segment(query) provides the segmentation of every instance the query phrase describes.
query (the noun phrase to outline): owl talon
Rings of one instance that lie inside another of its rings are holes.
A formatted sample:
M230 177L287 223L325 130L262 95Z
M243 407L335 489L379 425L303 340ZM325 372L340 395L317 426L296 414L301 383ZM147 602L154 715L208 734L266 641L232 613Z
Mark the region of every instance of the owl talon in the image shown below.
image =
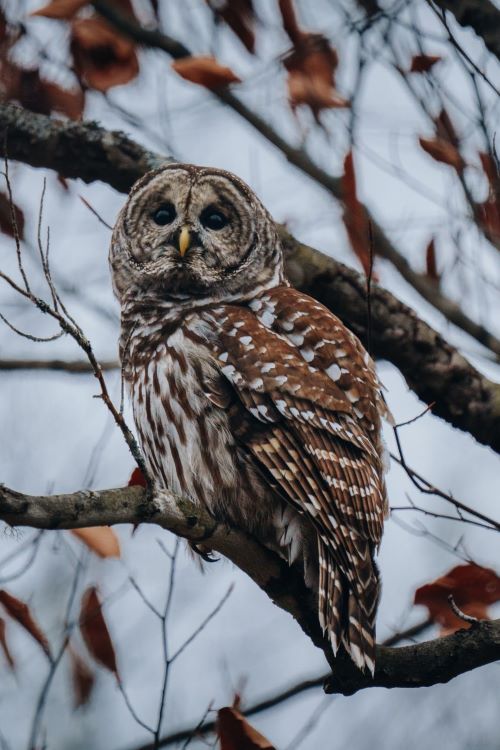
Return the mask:
M200 557L201 557L204 562L211 563L219 562L220 558L211 550L206 550L196 544L198 543L190 542L190 546L193 551Z

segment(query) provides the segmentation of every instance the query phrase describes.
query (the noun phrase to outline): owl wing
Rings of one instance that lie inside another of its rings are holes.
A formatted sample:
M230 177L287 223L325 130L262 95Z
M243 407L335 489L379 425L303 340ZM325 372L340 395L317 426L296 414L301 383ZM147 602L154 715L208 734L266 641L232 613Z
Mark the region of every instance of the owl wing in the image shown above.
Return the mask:
M340 637L348 641L348 647L358 665L373 667L373 623L378 595L378 582L372 559L373 548L380 542L386 503L379 442L381 396L373 365L359 341L322 305L290 288L282 287L273 290L254 300L250 308L222 306L209 313L210 324L217 333L213 349L223 374L232 384L245 408L250 427L242 432L245 446L259 467L264 468L278 485L281 495L310 520L318 533L320 622L328 629L335 650Z

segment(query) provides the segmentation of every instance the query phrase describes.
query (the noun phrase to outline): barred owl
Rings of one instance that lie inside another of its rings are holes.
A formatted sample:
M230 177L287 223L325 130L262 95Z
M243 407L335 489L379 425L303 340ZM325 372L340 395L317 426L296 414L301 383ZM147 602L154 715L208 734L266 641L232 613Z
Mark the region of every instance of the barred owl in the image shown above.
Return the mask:
M121 304L122 324L120 346L124 375L132 399L134 418L147 465L156 483L203 506L219 521L250 533L293 564L303 565L305 580L317 593L319 622L335 653L342 642L358 668L374 671L375 621L380 582L374 556L380 542L386 503L380 421L386 409L372 361L360 342L326 307L289 286L284 274L282 250L274 221L251 189L237 177L222 170L175 163L149 173L135 184L115 226L110 251L114 290Z

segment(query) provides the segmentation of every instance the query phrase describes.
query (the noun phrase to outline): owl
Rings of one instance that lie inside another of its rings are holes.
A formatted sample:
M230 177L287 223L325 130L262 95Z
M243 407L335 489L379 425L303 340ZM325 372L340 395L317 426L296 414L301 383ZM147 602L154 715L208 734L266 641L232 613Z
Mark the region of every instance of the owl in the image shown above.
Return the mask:
M387 411L372 360L356 336L323 305L291 287L285 278L282 248L275 223L253 191L239 178L224 170L172 163L145 175L135 184L114 228L109 256L114 289L121 306L120 356L144 458L156 485L188 498L210 512L217 521L250 534L304 572L305 582L316 592L319 622L335 653L342 643L359 669L374 672L375 621L380 585L374 556L380 542L387 507L380 421Z

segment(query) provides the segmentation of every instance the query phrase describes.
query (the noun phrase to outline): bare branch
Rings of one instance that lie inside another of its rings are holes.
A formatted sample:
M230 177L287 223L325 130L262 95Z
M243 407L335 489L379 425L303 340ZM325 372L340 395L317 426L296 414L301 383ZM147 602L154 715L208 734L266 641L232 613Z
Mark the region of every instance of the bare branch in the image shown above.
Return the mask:
M87 373L88 374L93 374L94 370L89 362L85 360L69 360L71 361L56 359L49 360L27 359L12 359L0 359L0 371L31 370L46 370L59 371L77 374ZM99 366L102 371L118 370L121 367L117 361L109 360L111 361L100 361Z
M247 706L243 703L240 709L245 716L249 717L269 710L311 690L321 688L330 676L330 672L324 672L316 676L300 681L276 692L270 696L253 704ZM216 730L216 720L200 722L196 727L191 726L180 729L160 739L159 747L166 747L199 736L204 736ZM402 641L412 639L427 629L432 625L432 621L427 619L394 634L384 641L383 646L393 646ZM146 744L133 750L152 750L152 745Z

